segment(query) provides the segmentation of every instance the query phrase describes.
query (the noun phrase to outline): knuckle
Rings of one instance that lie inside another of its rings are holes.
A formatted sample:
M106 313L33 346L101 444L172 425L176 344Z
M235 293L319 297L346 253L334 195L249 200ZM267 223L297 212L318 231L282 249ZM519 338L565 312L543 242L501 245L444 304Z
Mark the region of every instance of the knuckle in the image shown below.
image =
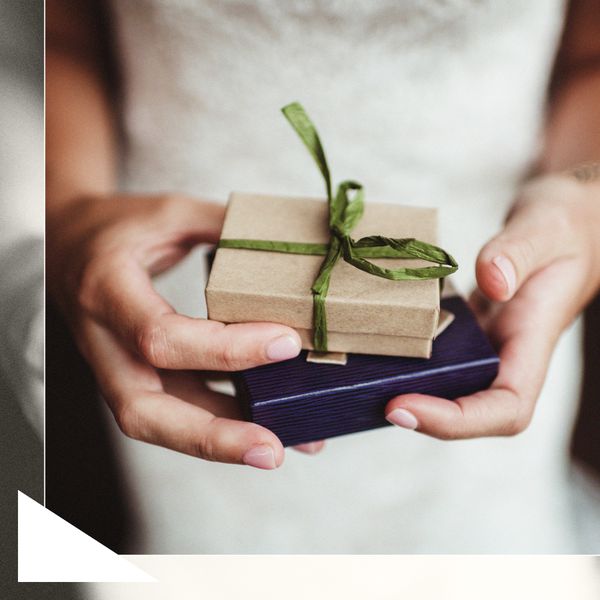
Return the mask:
M214 462L217 460L215 456L214 444L212 442L211 438L207 436L203 436L196 444L195 448L195 452L196 456L204 460Z
M506 421L501 431L501 435L512 437L523 433L530 425L532 418L532 411L524 409L520 402L516 402L511 416Z
M442 441L451 441L460 439L463 437L457 431L443 430L436 433L434 437Z
M224 343L218 354L218 360L220 367L228 371L235 371L244 368L245 364L245 360L234 343Z
M111 275L116 271L122 268L126 258L125 254L119 251L108 251L100 250L92 250L80 269L75 281L77 306L87 312L92 313L98 312L99 305L112 295L114 284L111 279Z
M79 307L85 311L90 313L95 311L104 277L101 261L97 258L91 258L88 262L82 269L77 286L76 300Z
M183 226L187 226L190 224L188 207L191 200L187 196L177 193L170 193L159 196L155 205L155 209L154 218L160 220L161 226L166 230L177 230Z
M502 436L511 437L518 435L523 432L526 428L526 424L519 419L511 419L502 427L500 432Z
M138 440L141 439L141 430L139 413L132 402L124 402L115 412L115 419L119 428L124 435L129 438Z
M162 194L158 199L157 205L157 209L161 214L164 217L168 218L179 213L180 212L182 203L185 202L185 196L176 193Z
M566 205L561 202L547 202L544 207L544 215L548 229L555 234L566 232L570 232L573 228L575 224L575 219L578 211L568 210Z
M206 431L203 434L194 444L194 454L198 457L205 460L213 462L218 461L217 450L219 444L215 438L214 429L211 422L207 427Z
M144 324L137 335L136 346L139 353L149 364L157 368L165 368L168 364L169 351L166 330L158 320L154 319Z
M435 432L434 437L443 441L451 441L464 439L470 437L468 421L468 413L463 402L463 398L459 398L454 401L454 406L456 410L455 420L454 418L451 423L447 423L446 425Z
M551 244L561 246L568 246L579 235L577 235L581 228L585 223L585 216L578 203L566 204L561 197L560 199L548 199L544 202L536 206L536 219L539 224L536 237L542 244L542 240L546 245Z

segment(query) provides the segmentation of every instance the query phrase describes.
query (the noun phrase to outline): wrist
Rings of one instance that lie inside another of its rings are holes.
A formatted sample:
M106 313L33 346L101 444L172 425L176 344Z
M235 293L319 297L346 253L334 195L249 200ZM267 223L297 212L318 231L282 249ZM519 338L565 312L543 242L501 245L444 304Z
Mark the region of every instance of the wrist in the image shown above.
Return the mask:
M570 233L567 237L571 239L570 246L564 250L577 255L585 262L592 293L596 293L600 288L600 163L589 162L577 165L561 171L538 175L524 182L516 197L516 201L508 216L507 221L511 219L524 208L531 204L538 205L538 219L544 222L544 228L558 240L565 233Z
M566 170L565 175L575 180L582 191L583 195L583 202L585 206L585 219L582 225L582 229L587 226L590 235L592 247L592 258L590 266L590 271L595 274L595 292L600 291L600 162L594 161L579 164Z
M600 162L585 162L587 163L582 163L565 171L566 174L571 176L581 183L586 184L600 181Z

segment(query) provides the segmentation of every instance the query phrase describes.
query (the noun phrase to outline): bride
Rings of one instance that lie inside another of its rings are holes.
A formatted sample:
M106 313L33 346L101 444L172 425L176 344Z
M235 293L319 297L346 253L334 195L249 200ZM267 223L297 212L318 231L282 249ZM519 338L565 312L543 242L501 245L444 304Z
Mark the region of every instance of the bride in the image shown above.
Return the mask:
M579 315L600 288L600 154L600 21L593 0L573 0L568 15L561 0L484 2L296 0L284 3L273 0L120 0L109 3L50 1L47 12L47 279L50 296L63 313L120 430L114 437L146 535L134 553L379 553L580 552L569 496L568 442L577 406L581 368ZM335 174L361 179L371 200L440 207L440 244L452 252L461 266L454 283L471 298L501 357L500 373L490 390L453 402L416 394L391 399L386 408L387 419L397 426L304 446L286 454L274 433L240 419L234 399L205 388L200 370L234 370L297 356L300 342L294 330L278 324L225 325L203 319L202 249L181 262L193 247L218 241L226 197L231 190L321 196L321 183L276 111L297 98L318 124ZM547 92L556 55L554 86Z

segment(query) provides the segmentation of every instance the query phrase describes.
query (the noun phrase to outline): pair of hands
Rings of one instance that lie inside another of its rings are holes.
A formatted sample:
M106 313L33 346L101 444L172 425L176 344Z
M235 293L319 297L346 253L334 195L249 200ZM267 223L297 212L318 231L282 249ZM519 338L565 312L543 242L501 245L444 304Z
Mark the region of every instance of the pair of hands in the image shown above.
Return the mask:
M66 316L81 351L93 369L101 391L122 431L128 436L205 459L272 469L282 464L285 452L278 438L264 427L241 420L236 400L207 389L201 371L230 371L296 357L301 348L297 333L289 327L272 323L225 324L179 315L153 288L151 278L180 261L197 243L217 243L225 212L221 206L180 196L143 197L113 196L81 199L49 215L47 231L47 279L50 292ZM501 360L499 375L489 390L452 401L412 393L392 399L385 410L389 422L442 439L518 434L530 423L552 351L561 332L595 294L600 283L600 182L581 183L566 174L535 179L523 189L502 231L482 248L475 267L479 289L471 302L499 351ZM312 454L321 449L322 441L297 448Z

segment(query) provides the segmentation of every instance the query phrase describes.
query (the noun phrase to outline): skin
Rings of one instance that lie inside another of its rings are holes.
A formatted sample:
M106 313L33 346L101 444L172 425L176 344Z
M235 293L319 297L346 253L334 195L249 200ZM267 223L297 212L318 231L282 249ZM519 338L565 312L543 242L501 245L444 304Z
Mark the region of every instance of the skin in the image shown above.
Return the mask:
M385 407L388 420L394 421L393 410L402 409L415 417L413 421L403 412L399 424L442 439L455 439L501 435L515 435L525 430L531 421L552 353L560 334L581 311L598 290L600 275L598 267L600 256L600 187L597 182L584 188L572 175L555 175L537 178L524 187L503 231L486 245L479 254L476 267L479 290L471 301L501 358L499 374L489 390L458 399L454 402L419 394L409 394L395 398ZM509 287L492 260L499 256L506 257L515 268L515 284ZM491 304L487 299L498 301Z
M411 394L392 399L386 407L386 417L394 421L393 411L400 408L414 417L401 413L400 423L440 439L458 439L484 436L513 435L523 432L531 421L552 352L561 333L597 293L600 286L600 180L597 175L600 158L600 43L600 13L594 0L581 0L572 3L557 61L544 149L535 175L519 190L503 230L481 249L475 265L478 286L471 303L499 352L501 364L498 376L489 390L450 402L425 395ZM509 287L492 261L498 257L505 257L514 270L515 284Z
M218 241L225 210L214 203L173 194L143 197L119 195L116 183L118 148L114 103L106 77L105 50L97 33L95 3L82 1L75 7L63 0L47 2L47 284L50 297L63 310L80 350L92 367L101 391L123 432L130 437L210 460L276 469L284 460L284 450L275 434L255 424L240 421L236 400L206 389L201 371L229 371L272 362L268 350L272 341L285 338L288 345L300 344L296 333L285 325L261 323L229 325L179 315L153 290L151 277L178 263L197 243ZM414 394L393 398L386 407L387 418L441 439L517 434L528 427L552 352L561 333L600 288L600 181L573 166L600 160L600 71L596 68L578 69L600 55L600 21L592 1L581 0L574 5L558 62L566 78L554 93L545 149L536 175L521 188L503 230L482 248L475 266L479 290L471 300L501 355L501 369L490 390L454 401ZM298 448L312 454L322 448L322 441Z

